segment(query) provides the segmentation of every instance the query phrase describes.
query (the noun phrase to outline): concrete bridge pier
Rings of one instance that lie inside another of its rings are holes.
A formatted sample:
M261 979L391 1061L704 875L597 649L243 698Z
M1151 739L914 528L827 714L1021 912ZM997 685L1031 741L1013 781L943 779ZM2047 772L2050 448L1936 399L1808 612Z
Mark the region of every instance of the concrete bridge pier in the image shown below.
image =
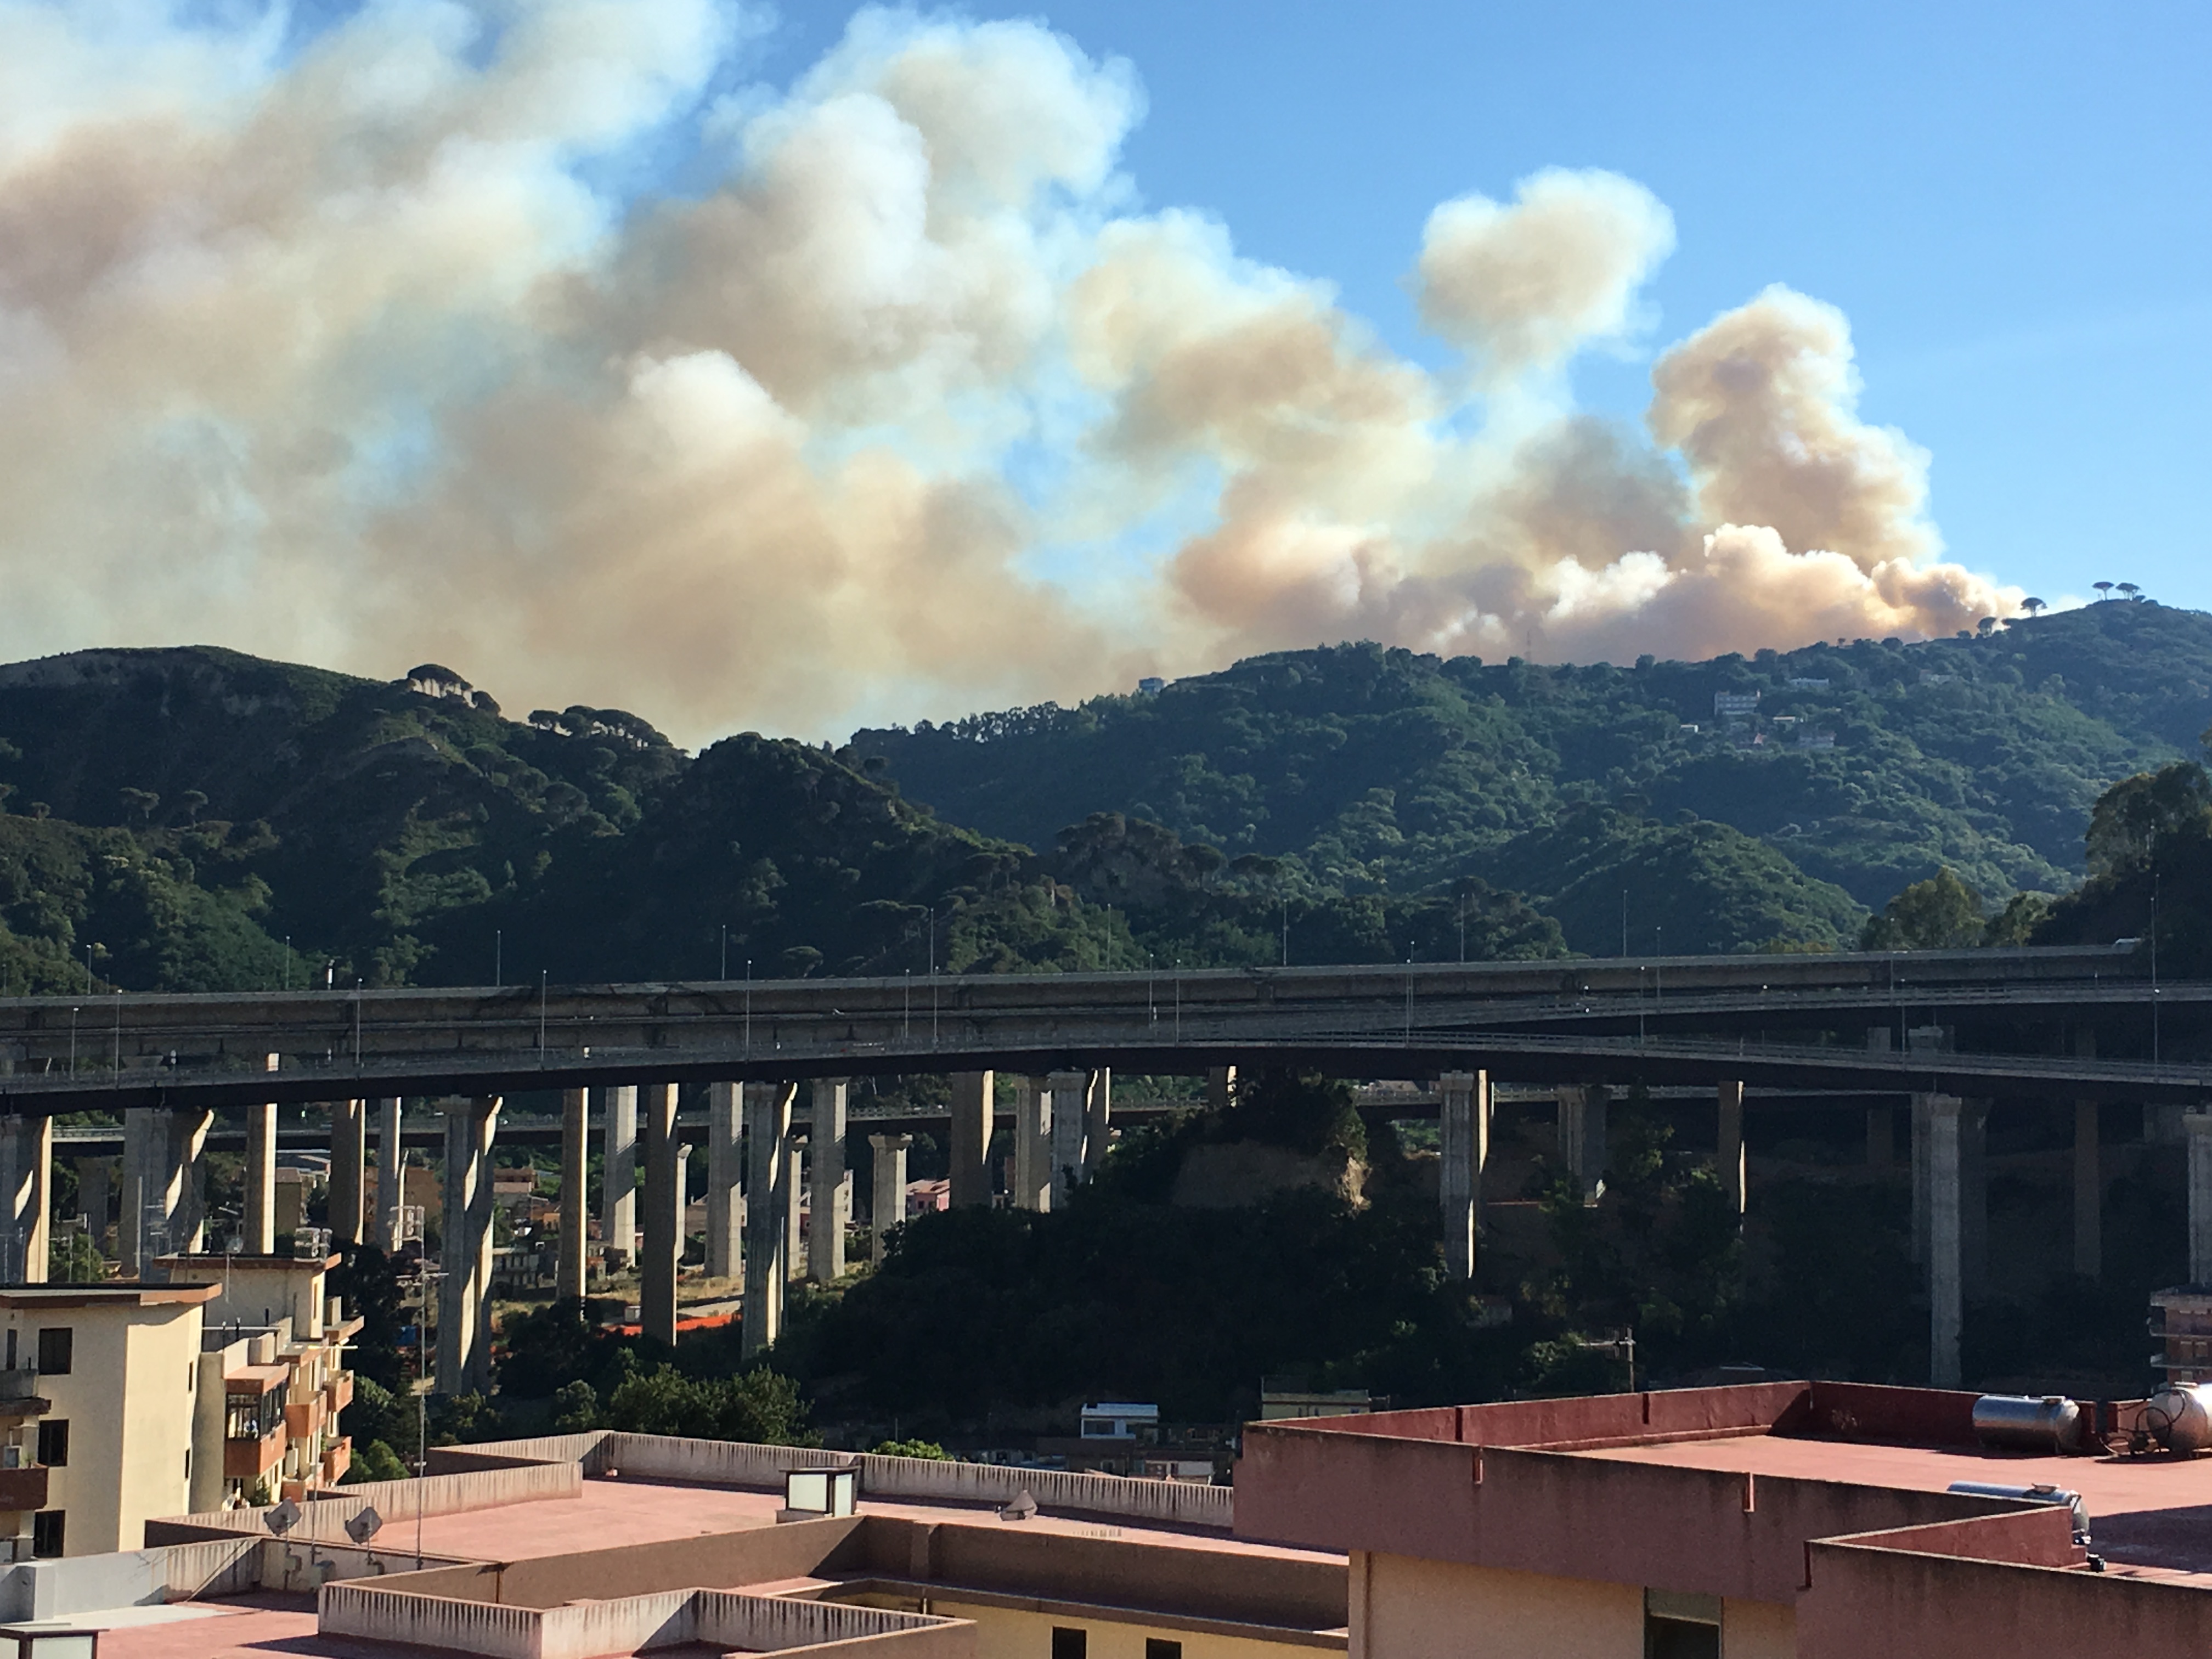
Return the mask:
M1595 1198L1601 1184L1607 1157L1609 1097L1602 1085L1563 1085L1557 1092L1558 1140L1560 1158L1579 1183L1585 1198Z
M119 1166L119 1207L116 1241L119 1277L129 1281L140 1279L147 1255L145 1219L149 1186L149 1147L155 1133L155 1110L133 1108L124 1111L124 1149Z
M383 1097L378 1100L378 1165L374 1237L379 1247L387 1256L396 1252L400 1245L401 1207L404 1201L403 1172L404 1161L403 1133L404 1106L401 1097Z
M484 1390L490 1382L494 1188L492 1156L501 1098L480 1097L445 1105L445 1169L441 1199L443 1231L436 1389L443 1394Z
M1894 1135L1893 1108L1875 1107L1866 1109L1867 1165L1875 1170L1887 1170L1893 1163Z
M1439 1188L1445 1261L1449 1270L1461 1280L1472 1279L1477 1263L1481 1218L1480 1183L1487 1157L1491 1125L1490 1090L1487 1072L1445 1073L1439 1077L1441 1148Z
M1207 1072L1206 1103L1210 1109L1218 1110L1229 1104L1237 1078L1237 1068L1234 1066L1210 1067Z
M743 1090L747 1175L744 1261L743 1353L749 1358L766 1350L780 1334L784 1306L787 1265L785 1211L790 1201L787 1157L795 1085L786 1083L748 1083Z
M908 1152L914 1137L906 1133L872 1134L869 1140L873 1154L873 1175L870 1216L872 1239L871 1254L872 1262L878 1266L884 1261L887 1232L904 1221Z
M1961 1342L1964 1292L1962 1254L1964 1243L1960 1201L1963 1102L1954 1097L1930 1094L1914 1097L1915 1113L1926 1125L1929 1210L1927 1220L1931 1387L1957 1389L1961 1380Z
M49 1279L52 1133L51 1116L15 1116L0 1122L0 1200L5 1200L0 1222L5 1228L5 1261L0 1261L0 1273L14 1282L43 1285Z
M555 1292L557 1298L581 1298L586 1292L588 1279L587 1209L589 1125L587 1091L577 1087L563 1091L560 1201L560 1227Z
M159 1198L163 1209L169 1254L200 1254L205 1248L204 1146L215 1116L211 1110L188 1108L168 1110L161 1147L162 1164Z
M276 1133L276 1106L272 1103L260 1103L246 1107L246 1162L244 1200L240 1246L242 1254L264 1256L274 1254ZM264 1070L272 1073L280 1070L281 1056L272 1052L265 1056Z
M710 1085L708 1143L708 1182L705 1204L707 1232L706 1271L710 1277L732 1279L741 1275L743 1252L739 1225L742 1158L740 1084L719 1082Z
M357 1246L364 1241L364 1189L366 1159L367 1101L350 1098L331 1104L331 1167L328 1212L334 1249Z
M109 1201L113 1185L114 1163L107 1158L76 1159L80 1212L83 1216L87 1236L94 1251L104 1255L106 1248Z
M781 1212L785 1230L783 1261L786 1283L802 1281L805 1277L806 1238L802 1222L807 1206L801 1203L801 1194L805 1193L805 1170L811 1137L811 1127L806 1134L793 1131L787 1141L785 1181L786 1200Z
M678 1274L683 1246L684 1150L677 1133L678 1087L670 1084L650 1084L639 1089L639 1102L644 1125L646 1150L643 1223L640 1267L641 1334L673 1346L677 1340Z
M1916 1092L1911 1098L1911 1261L1917 1266L1926 1266L1929 1263L1930 1155L1929 1141L1929 1103L1934 1097Z
M1992 1102L1983 1097L1966 1099L1960 1115L1961 1172L1960 1178L1961 1236L1961 1278L1965 1295L1971 1297L1984 1295L1988 1283L1988 1127Z
M2076 1274L2093 1280L2101 1277L2101 1215L2103 1192L2099 1103L2094 1100L2079 1100L2074 1105L2073 1188L2073 1270Z
M2075 1103L2073 1175L2073 1264L2075 1273L2094 1280L2101 1276L2101 1229L2103 1191L2099 1102L2078 1099ZM2084 1026L2075 1032L2074 1052L2077 1058L2094 1058L2097 1048L2094 1026Z
M2188 1212L2190 1280L2192 1285L2212 1285L2212 1113L2200 1108L2185 1114L2182 1120L2187 1141Z
M1052 1104L1048 1084L1037 1078L1024 1077L1014 1080L1016 1128L1015 1165L1012 1199L1013 1207L1038 1212L1050 1210L1052 1188L1050 1164L1049 1115Z
M1085 1108L1083 1162L1083 1176L1087 1180L1103 1161L1111 1146L1112 1069L1102 1068L1092 1073Z
M637 1091L634 1086L604 1088L600 1092L605 1127L601 1215L603 1258L607 1274L616 1274L630 1266L636 1249L635 1221Z
M809 1277L814 1284L827 1285L842 1276L846 1267L845 1230L850 1219L851 1189L845 1164L848 1084L848 1079L817 1079L812 1085L810 1188L811 1237L807 1247Z
M1092 1075L1087 1071L1066 1070L1052 1073L1046 1082L1051 1096L1048 1111L1050 1162L1048 1181L1052 1208L1064 1207L1072 1186L1079 1183L1085 1168L1085 1140Z
M1740 1227L1747 1206L1747 1166L1744 1138L1744 1110L1745 1085L1741 1079L1719 1082L1716 1088L1718 1121L1717 1167L1733 1214Z
M954 1206L989 1206L994 1185L988 1163L988 1152L994 1128L994 1073L990 1071L956 1073L951 1076L950 1201Z

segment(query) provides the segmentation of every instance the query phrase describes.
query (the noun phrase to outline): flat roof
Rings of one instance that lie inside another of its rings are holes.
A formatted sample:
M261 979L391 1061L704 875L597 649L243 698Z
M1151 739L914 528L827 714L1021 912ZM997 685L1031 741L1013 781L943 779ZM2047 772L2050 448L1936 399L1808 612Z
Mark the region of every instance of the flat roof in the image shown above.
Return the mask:
M2087 1510L2093 1550L2110 1561L2160 1574L2197 1577L2212 1585L2212 1457L2046 1455L1968 1448L1848 1441L1778 1434L1751 1434L1717 1438L1614 1446L1577 1451L1581 1457L1940 1492L1958 1481L2025 1487L2045 1484L2080 1493Z
M453 1650L396 1643L367 1643L319 1634L315 1601L312 1596L264 1593L149 1608L116 1609L111 1613L91 1613L66 1621L73 1628L100 1627L100 1650L103 1659L270 1659L276 1654L302 1656L307 1659L363 1659L372 1652L381 1659L453 1659ZM132 1613L157 1617L129 1619Z
M639 1478L587 1477L579 1498L549 1498L424 1518L422 1529L425 1553L453 1559L514 1561L606 1548L611 1542L645 1543L773 1526L784 1499L781 1492L659 1482ZM1259 1542L1211 1529L1183 1529L1126 1517L1082 1517L1040 1513L1007 1530L1099 1538L1296 1559L1342 1561L1341 1554ZM994 1507L861 1497L856 1512L915 1520L998 1525ZM386 1550L412 1551L416 1527L402 1499L386 1515L377 1546Z
M205 1304L219 1293L219 1285L177 1285L131 1282L120 1283L0 1285L0 1308L70 1308L111 1305L143 1306Z
M324 1258L238 1253L198 1252L156 1257L156 1264L174 1271L212 1272L232 1271L330 1271L343 1263L343 1254L333 1253Z

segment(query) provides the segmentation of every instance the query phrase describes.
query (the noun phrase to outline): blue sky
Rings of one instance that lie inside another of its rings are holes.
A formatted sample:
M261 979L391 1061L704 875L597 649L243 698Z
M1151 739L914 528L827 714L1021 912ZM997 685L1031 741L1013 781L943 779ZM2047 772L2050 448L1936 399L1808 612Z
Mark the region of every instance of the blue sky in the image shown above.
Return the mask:
M2203 120L2212 10L2176 4L2059 5L1468 5L1377 0L1356 7L1229 1L1062 0L1048 6L970 4L964 15L1043 18L1092 52L1124 55L1140 74L1150 111L1125 153L1127 170L1147 204L1191 205L1220 216L1244 254L1338 283L1345 302L1403 352L1432 359L1401 282L1430 209L1469 190L1503 197L1521 177L1547 165L1616 169L1649 185L1675 213L1680 244L1654 283L1656 349L1778 281L1840 306L1851 319L1866 386L1863 411L1932 451L1933 511L1955 559L2055 598L2101 577L2135 580L2166 602L2212 607L2212 565L2198 482L2212 439L2212 262L2206 258L2212 135ZM762 79L782 83L833 43L854 7L789 6L756 60ZM1582 363L1577 389L1589 405L1633 416L1644 403L1644 362Z

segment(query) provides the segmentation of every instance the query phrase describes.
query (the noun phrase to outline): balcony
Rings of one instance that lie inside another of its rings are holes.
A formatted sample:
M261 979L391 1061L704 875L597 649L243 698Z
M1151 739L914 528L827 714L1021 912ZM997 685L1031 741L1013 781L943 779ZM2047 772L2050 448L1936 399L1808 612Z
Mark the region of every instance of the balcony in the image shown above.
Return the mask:
M342 1480L350 1467L350 1437L341 1437L325 1453L321 1464L323 1485L335 1487Z
M234 1438L225 1440L224 1474L226 1478L247 1481L257 1480L283 1461L288 1443L285 1430L280 1426L259 1439Z
M319 1435L325 1420L324 1402L319 1395L311 1395L307 1399L289 1403L285 1408L285 1426L290 1438L301 1443L311 1442Z
M40 1510L46 1506L48 1492L48 1469L43 1465L29 1465L13 1468L0 1468L0 1512L25 1512Z
M50 1403L38 1394L39 1373L29 1367L0 1370L0 1419L20 1419L43 1414L51 1409Z
M355 1396L354 1377L350 1372L341 1372L332 1377L327 1388L326 1395L328 1411L334 1417L351 1403Z

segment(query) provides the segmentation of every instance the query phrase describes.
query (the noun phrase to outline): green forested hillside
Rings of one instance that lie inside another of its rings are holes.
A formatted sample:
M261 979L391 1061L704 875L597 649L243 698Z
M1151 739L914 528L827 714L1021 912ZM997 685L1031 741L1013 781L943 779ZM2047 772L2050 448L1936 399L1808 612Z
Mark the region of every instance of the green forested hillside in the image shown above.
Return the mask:
M1577 949L1620 948L1621 893L1629 892L1632 943L1646 949L1656 927L1685 948L1734 948L1778 937L1832 944L1901 887L1948 865L1992 900L2024 890L2063 890L2081 877L2081 830L2098 793L2115 780L2189 753L2212 713L2212 617L2146 603L2112 603L2016 623L1981 637L1908 645L1869 641L1707 662L1555 667L1431 658L1364 644L1260 657L1162 691L855 734L854 747L948 817L1036 845L1097 810L1157 820L1186 839L1288 860L1284 881L1355 892L1407 893L1474 878L1522 890L1562 921ZM1717 694L1759 698L1738 718L1716 714Z
M690 757L634 713L578 706L514 720L447 668L380 683L204 648L88 652L0 668L0 991L79 986L94 985L202 989L276 984L325 972L374 984L703 976L729 973L885 972L1448 958L1838 945L1902 887L1952 867L1989 900L2077 885L2090 806L2109 783L2184 758L2212 714L2212 617L2112 602L1966 639L1911 646L1871 641L1703 663L1547 668L1350 646L1256 659L1163 691L863 733L841 751L746 734ZM2132 889L2108 886L2065 925L2094 930L2129 914Z

